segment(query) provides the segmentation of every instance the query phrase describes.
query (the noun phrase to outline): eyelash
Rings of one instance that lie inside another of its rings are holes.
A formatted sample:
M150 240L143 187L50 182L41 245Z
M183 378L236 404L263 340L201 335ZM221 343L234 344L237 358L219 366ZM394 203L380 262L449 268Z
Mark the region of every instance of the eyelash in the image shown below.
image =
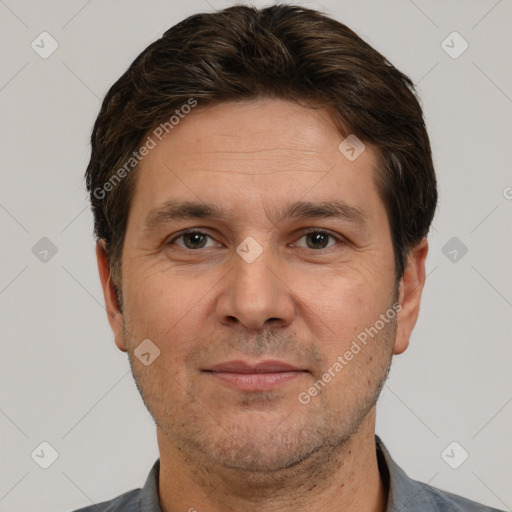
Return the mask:
M325 234L334 239L340 244L344 244L346 241L339 235L335 235L329 231L318 228L308 228L301 234L300 238L312 233L320 233ZM167 242L166 245L173 245L175 241L189 234L201 234L213 239L209 234L204 232L199 229L195 228L186 230L180 233ZM198 251L202 248L196 249L191 249L184 247L177 246L181 249L188 251ZM325 248L319 249L310 249L312 251L316 251L325 250L331 248L331 246ZM307 247L304 249L309 249Z

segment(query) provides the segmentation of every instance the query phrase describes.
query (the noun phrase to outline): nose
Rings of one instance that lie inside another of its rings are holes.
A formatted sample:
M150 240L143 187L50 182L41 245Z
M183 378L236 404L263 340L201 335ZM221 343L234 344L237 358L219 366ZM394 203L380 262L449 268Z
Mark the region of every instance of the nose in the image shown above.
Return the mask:
M233 267L222 282L222 287L217 300L216 309L217 320L224 325L231 326L239 324L250 330L259 330L271 324L276 327L286 327L291 323L295 312L295 308L292 291L284 281L277 259L269 248L264 250L253 262L248 262L237 253L234 257Z

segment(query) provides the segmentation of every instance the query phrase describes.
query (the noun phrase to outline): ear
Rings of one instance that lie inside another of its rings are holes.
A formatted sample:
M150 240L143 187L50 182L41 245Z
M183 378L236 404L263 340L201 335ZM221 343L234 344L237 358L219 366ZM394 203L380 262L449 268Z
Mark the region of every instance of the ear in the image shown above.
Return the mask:
M109 322L115 338L115 342L119 349L126 352L127 351L123 330L123 320L122 313L116 295L114 285L111 278L108 254L106 250L105 240L100 239L96 245L96 251L97 261L101 283L103 291L106 309Z
M410 250L404 274L400 282L399 291L399 302L401 306L397 316L397 330L394 348L394 354L398 355L404 352L408 346L411 333L416 323L418 317L422 292L425 280L425 261L428 251L428 243L425 237L415 247Z

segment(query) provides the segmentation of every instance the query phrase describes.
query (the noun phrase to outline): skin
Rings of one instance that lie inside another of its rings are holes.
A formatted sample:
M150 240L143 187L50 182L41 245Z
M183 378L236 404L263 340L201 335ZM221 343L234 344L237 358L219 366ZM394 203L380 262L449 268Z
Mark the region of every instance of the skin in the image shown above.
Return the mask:
M196 108L140 162L122 256L122 313L115 298L102 241L97 244L97 259L109 318L117 346L128 353L137 387L156 423L160 457L159 493L163 512L183 510L214 511L318 511L331 509L357 511L384 511L388 490L379 473L375 450L375 402L384 383L393 355L405 351L418 315L425 274L426 238L410 251L407 267L395 297L394 260L388 217L374 182L378 153L370 144L355 161L349 161L337 148L343 139L325 110L307 108L285 100L261 99ZM268 359L282 360L302 370L290 380L268 391L245 391L228 385L206 370L221 362L241 359L252 363ZM340 200L364 212L368 221L364 227L343 218L276 219L275 212L286 203L298 201L322 202ZM207 218L167 220L148 230L145 223L149 212L169 199L217 203L229 213L226 220ZM348 349L359 333L372 326L397 300L402 305L396 320L390 321L305 405L298 400L299 393L309 390ZM145 338L159 348L161 354L147 367L133 353ZM249 264L235 250L250 235L263 251ZM184 229L197 228L206 236L178 238ZM332 235L319 240L304 232L308 227Z

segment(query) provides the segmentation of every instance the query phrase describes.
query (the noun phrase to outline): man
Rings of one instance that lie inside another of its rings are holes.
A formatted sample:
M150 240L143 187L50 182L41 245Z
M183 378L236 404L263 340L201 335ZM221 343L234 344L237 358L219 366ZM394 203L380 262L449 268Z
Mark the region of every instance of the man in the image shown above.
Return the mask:
M345 26L317 12L283 4L260 10L245 6L192 16L174 27L146 49L108 92L92 133L92 153L86 176L94 213L98 264L108 315L118 348L127 352L138 389L156 424L160 455L143 488L82 510L161 512L187 511L481 511L487 507L409 479L391 458L382 441L375 434L375 406L394 355L405 351L418 315L425 277L426 239L438 200L429 140L412 82Z

